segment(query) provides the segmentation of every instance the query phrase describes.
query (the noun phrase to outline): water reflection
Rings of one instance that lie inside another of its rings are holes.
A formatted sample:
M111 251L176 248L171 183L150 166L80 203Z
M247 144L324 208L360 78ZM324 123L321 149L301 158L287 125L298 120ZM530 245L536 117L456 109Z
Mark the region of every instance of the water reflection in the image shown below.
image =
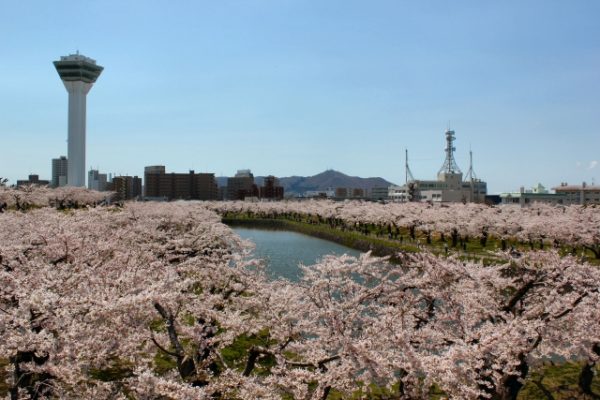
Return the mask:
M357 257L361 252L335 243L294 232L281 230L271 230L232 226L231 228L241 237L252 241L256 244L255 256L265 260L268 274L275 279L280 277L294 281L300 280L301 272L297 264L310 265L314 264L325 255L332 254L339 255L346 254Z

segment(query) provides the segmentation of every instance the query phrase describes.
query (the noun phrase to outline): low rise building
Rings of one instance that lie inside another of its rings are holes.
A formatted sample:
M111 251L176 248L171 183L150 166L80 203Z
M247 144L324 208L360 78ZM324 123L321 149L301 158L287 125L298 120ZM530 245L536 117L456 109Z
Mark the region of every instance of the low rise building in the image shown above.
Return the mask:
M313 190L305 191L302 196L302 197L307 198L331 199L335 197L335 190L331 188L329 188L325 190Z
M257 186L254 181L254 176L248 168L243 170L238 170L235 176L227 179L227 200L243 200L246 198L259 198L259 191Z
M521 187L519 192L508 192L500 194L501 204L504 205L518 205L522 207L526 207L535 203L542 203L554 205L562 205L568 203L566 194L560 193L552 193L545 189L545 188L542 184L538 183L538 185L528 190L523 187Z
M345 199L349 197L348 194L348 190L347 188L339 187L335 189L335 198L340 199Z
M284 188L278 184L279 182L276 177L271 175L264 178L263 186L259 187L259 198L264 199L281 200L284 196Z
M38 175L36 174L32 174L30 175L29 175L27 180L17 180L16 186L18 187L22 186L31 185L46 186L50 184L50 181L46 180L40 180Z
M351 193L351 197L355 199L361 199L365 198L365 190L362 188L352 188L350 192Z
M142 195L142 179L136 176L114 176L111 182L107 183L106 188L111 191L115 192L114 200L119 201L129 200L136 199L140 199Z
M365 199L365 189L361 188L353 188L337 187L335 190L335 199L339 200L352 199Z
M217 200L219 195L219 191L215 177L213 173L196 173L192 170L187 173L165 173L165 166L150 166L145 168L144 175L145 187L144 198L148 200L173 200L177 199L192 200Z
M387 201L389 198L389 188L387 187L375 187L371 189L370 194L370 199L374 201Z
M570 185L565 182L559 186L552 189L558 194L565 195L565 204L571 204L588 205L593 204L597 205L600 204L600 186L596 185L588 185L584 182L580 185Z
M108 181L107 178L107 174L102 174L97 170L91 169L88 173L88 189L92 190L101 191L105 191L107 186Z

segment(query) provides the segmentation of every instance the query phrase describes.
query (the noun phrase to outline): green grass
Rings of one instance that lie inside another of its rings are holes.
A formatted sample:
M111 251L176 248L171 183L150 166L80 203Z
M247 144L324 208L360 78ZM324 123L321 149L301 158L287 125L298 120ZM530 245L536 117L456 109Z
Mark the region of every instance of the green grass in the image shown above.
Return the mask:
M555 400L580 399L587 398L580 391L578 387L578 379L582 367L581 363L570 362L559 364L548 364L533 369L518 397L519 400L534 400L547 399L544 390L550 393ZM263 330L257 335L241 335L229 346L222 350L222 354L228 366L243 371L250 347L254 345L266 346L272 344L267 331ZM328 396L327 400L354 400L363 399L374 400L393 399L398 387L387 389L371 384L362 386L348 396L334 390ZM92 380L97 380L108 382L121 380L131 376L133 367L129 361L115 358L109 362L107 367L90 370L89 375ZM161 375L177 367L174 358L158 351L154 359L154 372ZM8 375L5 369L8 365L8 360L0 357L0 396L7 396L9 392ZM258 361L255 373L261 376L267 375L274 364L274 359L264 358ZM593 392L600 396L600 366L596 366L596 371L592 386ZM430 391L429 399L438 400L444 397L444 392L434 386ZM282 393L282 399L292 400L292 396Z
M164 375L177 367L176 359L172 356L167 354L158 349L153 360L153 371L158 375Z
M249 335L243 334L237 337L232 344L222 349L221 355L228 368L233 368L241 372L245 369L250 348L254 346L268 347L275 343L270 337L268 329L263 329L255 335ZM260 376L265 376L269 374L271 369L275 364L275 358L272 356L261 356L257 362L253 373Z
M578 381L582 366L582 363L576 363L571 362L559 364L547 364L533 370L529 377L527 378L524 386L518 396L518 400L541 400L548 399L544 392L545 391L551 394L553 399L558 400L588 399L592 400L592 398L583 394L578 387ZM363 386L352 394L347 396L340 392L332 391L326 400L373 400L394 399L398 398L397 386L392 387L392 390L382 388L372 384ZM438 400L446 397L445 393L435 386L430 389L428 398L431 400ZM600 366L597 366L594 380L592 386L592 391L596 394L600 396Z
M546 399L547 397L540 385L546 390L551 393L555 400L580 399L584 399L585 397L578 387L578 381L582 366L582 364L570 362L556 365L552 364L548 364L534 370L527 379L525 385L519 394L518 400L531 400ZM592 385L592 391L600 396L600 366L596 366L595 375Z
M125 379L133 375L133 370L135 366L130 361L118 358L114 358L110 359L107 366L102 368L91 368L88 374L92 379L107 382L117 381Z

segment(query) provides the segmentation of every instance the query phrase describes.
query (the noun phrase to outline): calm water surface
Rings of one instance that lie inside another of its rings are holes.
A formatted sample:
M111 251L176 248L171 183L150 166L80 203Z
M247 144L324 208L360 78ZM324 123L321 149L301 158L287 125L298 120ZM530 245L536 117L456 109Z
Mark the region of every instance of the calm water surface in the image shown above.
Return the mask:
M346 254L357 257L361 252L335 243L291 231L275 230L270 230L242 227L230 226L240 237L253 241L256 246L254 253L257 258L264 259L270 276L274 278L283 278L296 281L301 277L301 270L297 267L300 263L304 265L313 265L325 255L332 254L339 255Z

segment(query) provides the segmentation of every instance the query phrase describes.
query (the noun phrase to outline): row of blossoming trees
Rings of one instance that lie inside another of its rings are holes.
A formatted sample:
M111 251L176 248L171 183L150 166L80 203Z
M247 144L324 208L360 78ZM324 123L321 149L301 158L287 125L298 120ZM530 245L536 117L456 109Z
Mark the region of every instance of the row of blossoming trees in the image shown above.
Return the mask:
M555 207L538 203L528 208L508 207L490 207L485 205L472 203L468 204L433 205L425 203L396 203L384 204L360 202L304 201L306 202L215 202L209 207L221 214L243 214L258 218L313 218L317 221L328 223L335 227L351 228L368 224L372 225L382 232L391 229L402 229L409 232L413 239L417 235L430 239L434 233L455 244L459 241L477 239L484 247L488 238L496 238L505 250L509 242L526 244L532 248L556 247L567 246L589 251L600 260L600 209L594 206L586 207L581 206Z
M359 396L376 387L390 398L423 399L434 386L455 399L515 399L532 366L548 357L575 357L585 361L580 380L581 391L591 393L594 364L600 355L599 268L556 253L537 251L489 265L437 257L427 253L400 256L400 265L365 254L361 258L327 256L316 265L303 267L304 275L299 283L266 280L259 263L248 258L248 245L222 224L213 204L194 202L171 203L131 203L121 207L82 207L65 210L42 206L25 212L10 209L0 214L0 359L3 396L10 398L217 399L325 399L332 396ZM375 205L341 206L328 203L306 203L303 210L284 204L252 205L259 212L303 212L341 219L383 218ZM84 205L92 200L73 191L70 204ZM448 210L482 215L467 206ZM557 222L548 218L547 226Z
M59 209L77 208L81 206L101 204L106 202L115 193L111 192L100 192L71 187L50 188L46 186L26 185L15 188L4 186L2 178L0 178L0 212L10 209L15 209L19 211L26 211L32 208L46 207L49 206Z

